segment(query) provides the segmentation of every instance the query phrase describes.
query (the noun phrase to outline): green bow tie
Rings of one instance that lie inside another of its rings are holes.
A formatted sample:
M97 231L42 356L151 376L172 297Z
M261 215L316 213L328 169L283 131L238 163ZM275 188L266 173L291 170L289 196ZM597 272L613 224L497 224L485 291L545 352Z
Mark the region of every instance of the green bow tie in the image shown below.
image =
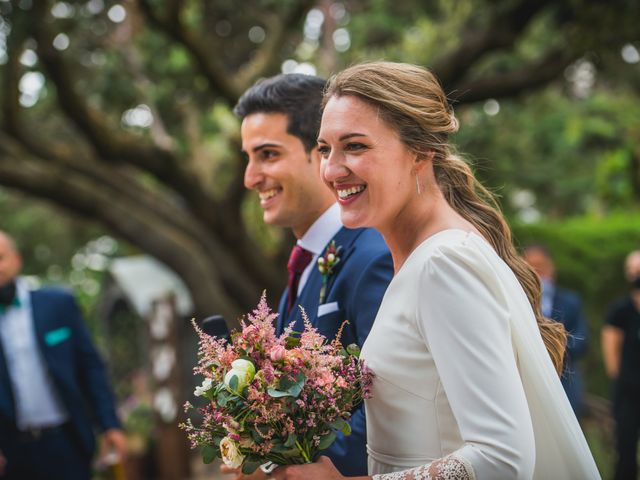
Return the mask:
M1 305L0 306L0 314L4 314L9 307L20 307L21 303L18 297L16 295L9 306Z

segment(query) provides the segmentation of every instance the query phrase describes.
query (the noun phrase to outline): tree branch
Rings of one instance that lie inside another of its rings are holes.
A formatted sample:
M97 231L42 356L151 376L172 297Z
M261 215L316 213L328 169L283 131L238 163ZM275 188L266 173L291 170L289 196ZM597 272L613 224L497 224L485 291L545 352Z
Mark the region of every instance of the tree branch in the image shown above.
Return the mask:
M293 7L284 15L278 15L277 18L272 18L268 26L268 33L265 41L255 54L250 62L246 63L240 70L236 78L242 90L243 91L250 87L254 81L258 78L277 71L278 57L282 49L288 38L288 34L297 27L308 11L316 2L316 0L302 0L295 3Z
M476 17L472 16L463 29L464 33L456 50L442 57L433 64L433 71L437 73L439 80L446 88L464 77L477 61L487 53L503 48L512 46L521 35L523 30L536 14L540 12L547 4L548 0L511 2L508 8L502 10L498 7L493 7L491 20L481 29L478 27Z
M579 57L565 49L550 51L543 59L525 65L518 69L502 74L498 74L488 78L465 81L456 84L448 95L457 104L471 103L490 98L499 98L512 97L531 89L544 85L558 78L560 74L569 64Z
M150 109L153 116L153 121L150 127L150 133L155 143L165 150L173 151L175 144L174 140L167 131L159 110L156 105L149 92L153 86L144 70L143 63L140 53L134 44L128 43L122 46L123 57L130 70L134 80L133 84L138 95Z
M16 142L0 133L0 183L52 201L70 210L94 220L99 220L114 232L144 250L163 259L194 288L201 291L200 305L207 305L235 316L239 311L228 298L244 299L250 306L255 300L255 295L265 286L255 284L235 262L233 255L225 249L210 235L206 241L166 222L153 210L143 207L137 202L116 194L102 182L55 164L46 164L26 154ZM212 263L202 260L210 257ZM153 232L142 236L141 232Z
M158 223L176 228L197 241L205 251L222 252L216 266L225 265L224 272L225 285L240 298L244 298L258 290L258 285L271 287L275 283L270 264L260 256L260 250L246 235L242 225L238 225L237 219L230 221L224 210L217 205L217 201L199 190L195 181L182 185L168 185L188 200L188 208L178 202L176 198L156 186L151 188L136 180L138 172L127 166L125 161L118 161L107 164L92 158L92 151L72 151L67 144L57 144L40 139L32 132L28 132L20 122L21 109L17 106L19 69L19 52L14 49L10 58L3 108L6 112L4 116L4 131L16 140L34 156L53 169L66 168L70 173L93 181L97 187L109 191L111 197L131 202L139 208L148 210ZM84 112L75 118L77 124L83 122L91 128L98 128L89 120L84 120L83 113L89 113L80 97L70 88L73 83L62 66L56 62L51 67L62 72L57 77L59 90L71 98L70 102L60 102L67 115L73 115L74 110ZM215 252L211 257L219 257ZM218 232L217 237L211 232Z
M20 21L21 17L16 18L11 18L13 25L7 38L6 45L7 62L4 68L4 81L1 89L2 99L1 107L3 116L2 121L2 128L12 132L18 122L20 108L19 101L19 82L21 69L19 60L23 51L23 45L26 38L23 22Z
M62 110L78 129L89 141L100 159L116 164L128 163L150 173L166 186L180 195L190 205L197 216L212 228L219 228L220 224L214 199L203 189L196 175L181 167L182 163L171 151L154 145L150 145L139 137L123 132L118 132L111 128L105 116L85 103L85 97L79 94L74 87L76 83L71 73L71 69L62 57L52 46L52 36L45 19L47 12L47 2L43 1L35 4L31 23L34 36L37 40L39 57L46 70L49 77L56 86L58 102Z
M77 174L85 176L113 190L115 195L127 197L130 201L134 201L154 210L167 221L191 233L195 236L204 234L195 228L193 222L186 221L189 215L170 200L170 195L161 195L147 188L132 175L125 172L122 167L107 167L89 158L90 154L79 149L72 150L67 143L57 143L53 140L45 141L35 133L26 129L20 115L22 111L18 103L18 81L21 69L19 63L24 38L19 29L14 27L8 40L8 56L2 105L3 118L2 129L28 152L46 163L54 163L61 168L66 168Z
M137 4L149 22L157 27L186 48L195 60L198 67L209 83L213 91L226 100L228 104L232 105L236 102L243 90L235 81L230 81L235 77L227 72L215 52L217 45L212 45L210 40L206 42L184 27L181 21L181 4L174 2L165 16L159 15L150 4L148 0L137 0Z

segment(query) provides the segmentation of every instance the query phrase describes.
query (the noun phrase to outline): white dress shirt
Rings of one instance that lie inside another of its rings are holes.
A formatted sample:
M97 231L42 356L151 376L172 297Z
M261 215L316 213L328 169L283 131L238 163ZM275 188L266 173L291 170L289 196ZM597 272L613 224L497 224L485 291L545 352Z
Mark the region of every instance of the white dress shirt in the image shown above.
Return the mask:
M23 280L18 279L16 283L16 293L20 306L12 305L7 308L4 314L0 313L0 335L13 390L13 394L16 413L16 423L19 430L60 425L68 419L68 415L58 395L37 343L35 328L32 315L32 309L29 291Z
M297 296L299 295L306 283L313 268L317 268L317 260L322 253L329 242L338 232L343 226L341 221L339 204L335 203L325 211L311 226L297 242L298 245L314 254L312 260L302 273L298 286Z

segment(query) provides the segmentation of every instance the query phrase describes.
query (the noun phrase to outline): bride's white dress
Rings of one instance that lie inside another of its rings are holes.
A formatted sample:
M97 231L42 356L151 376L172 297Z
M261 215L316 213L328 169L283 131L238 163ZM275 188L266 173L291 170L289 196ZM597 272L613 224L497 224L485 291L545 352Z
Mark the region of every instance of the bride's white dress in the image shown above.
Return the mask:
M481 236L459 230L445 230L430 237L414 250L389 285L370 334L363 348L362 357L375 374L372 399L366 401L369 471L375 480L480 479L595 479L600 477L583 435L545 348L527 297L512 271Z

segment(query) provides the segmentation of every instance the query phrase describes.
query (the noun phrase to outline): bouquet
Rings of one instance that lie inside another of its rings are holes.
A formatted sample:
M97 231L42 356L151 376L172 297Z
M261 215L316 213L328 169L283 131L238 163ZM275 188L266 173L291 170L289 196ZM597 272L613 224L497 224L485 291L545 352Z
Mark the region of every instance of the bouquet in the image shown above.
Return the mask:
M194 324L199 340L199 361L193 372L204 377L202 385L195 388L194 395L206 398L207 404L200 409L201 419L197 427L190 419L183 425L193 448L201 445L204 463L208 463L218 456L231 468L241 468L245 475L254 472L260 465L270 462L280 465L310 463L320 451L329 447L336 438L336 432L350 433L349 419L353 409L370 396L372 374L359 359L357 346L342 347L339 341L340 334L330 343L312 327L303 310L305 329L297 335L289 325L280 337L275 334L274 321L278 314L270 312L264 293L258 307L241 322L242 331L232 333L230 341L209 336ZM187 401L186 410L195 408Z

